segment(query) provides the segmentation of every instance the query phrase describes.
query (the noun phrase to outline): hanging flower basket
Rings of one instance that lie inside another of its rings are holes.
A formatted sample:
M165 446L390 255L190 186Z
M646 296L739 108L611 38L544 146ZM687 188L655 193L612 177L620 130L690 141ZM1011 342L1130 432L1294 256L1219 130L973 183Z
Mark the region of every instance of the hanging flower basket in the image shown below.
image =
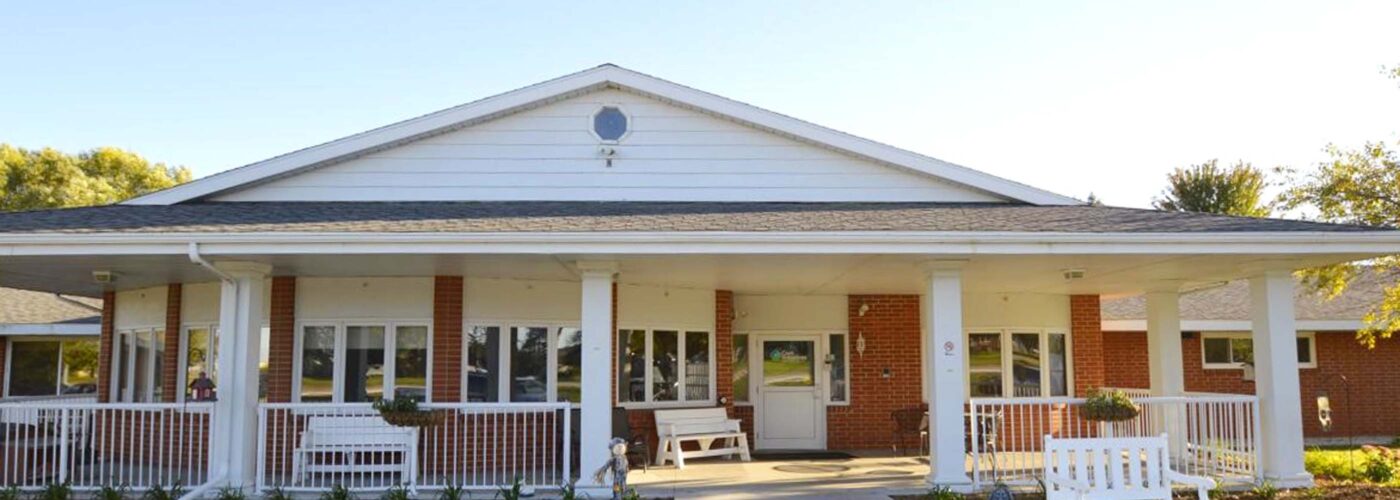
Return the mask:
M1080 413L1085 420L1100 422L1120 422L1135 419L1140 415L1141 409L1122 391L1109 391L1095 390L1089 394L1085 402L1080 407Z
M373 408L378 411L385 422L393 426L402 427L428 427L437 425L443 422L447 415L444 411L420 410L415 400L404 398L399 400L376 400L373 404Z

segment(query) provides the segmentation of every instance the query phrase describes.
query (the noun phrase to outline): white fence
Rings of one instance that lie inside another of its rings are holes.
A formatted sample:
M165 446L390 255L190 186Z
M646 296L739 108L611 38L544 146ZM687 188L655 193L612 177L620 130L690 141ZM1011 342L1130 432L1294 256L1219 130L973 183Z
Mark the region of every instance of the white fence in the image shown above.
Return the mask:
M1013 485L1035 485L1043 471L1042 439L1046 435L1065 438L1112 436L1145 437L1167 433L1174 469L1185 474L1208 476L1226 483L1256 483L1260 476L1259 457L1260 424L1256 397L1243 395L1200 395L1181 397L1143 397L1133 399L1143 410L1136 419L1114 423L1101 423L1084 420L1078 410L1083 398L1041 398L971 399L969 403L967 444L974 483L979 487L1003 483Z
M179 404L104 404L49 400L0 403L0 485L13 485L25 489L37 489L49 484L67 482L75 489L89 490L107 486L124 486L137 490L179 483L186 486L203 484L208 478L210 431L213 421L212 405L205 403Z
M287 492L323 490L339 484L354 490L377 490L404 484L417 489L435 489L449 486L492 491L519 478L524 485L537 488L554 488L573 480L574 459L572 455L573 421L568 403L452 404L424 404L420 408L437 412L434 424L419 428L389 427L368 404L276 404L261 404L259 422L258 489L279 488Z

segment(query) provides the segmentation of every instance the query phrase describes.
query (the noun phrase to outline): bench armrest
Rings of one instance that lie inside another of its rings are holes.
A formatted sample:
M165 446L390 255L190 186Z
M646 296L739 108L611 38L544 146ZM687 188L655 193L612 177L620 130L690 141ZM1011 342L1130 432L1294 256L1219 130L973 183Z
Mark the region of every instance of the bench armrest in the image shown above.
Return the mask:
M1046 472L1045 479L1047 486L1052 484L1059 487L1068 488L1082 492L1091 490L1093 488L1086 482L1069 478L1058 473Z
M1212 479L1200 476L1193 476L1180 473L1173 470L1167 470L1164 475L1166 479L1174 482L1208 489L1212 489L1216 487L1216 482Z

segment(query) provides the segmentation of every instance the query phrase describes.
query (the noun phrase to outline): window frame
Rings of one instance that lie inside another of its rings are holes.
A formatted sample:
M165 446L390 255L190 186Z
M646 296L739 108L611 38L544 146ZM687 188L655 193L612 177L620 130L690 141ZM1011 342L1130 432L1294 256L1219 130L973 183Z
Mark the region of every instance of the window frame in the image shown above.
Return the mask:
M176 375L177 385L176 402L183 403L187 401L187 390L189 386L188 371L189 337L191 329L205 329L209 331L209 343L206 348L208 353L213 353L217 352L219 328L219 322L206 322L204 323L189 323L181 325L179 341L179 358ZM211 366L217 367L217 356L212 356L208 361ZM213 378L217 381L217 371Z
M964 391L969 399L1011 399L1075 397L1073 336L1068 328L1052 327L975 327L963 329L963 366L965 378ZM997 334L1001 348L1001 362L999 368L1001 375L1001 395L993 397L971 396L971 357L967 351L970 347L970 337L975 334ZM1014 367L1014 350L1011 343L1014 334L1036 334L1039 340L1040 364L1040 396L1015 396ZM1066 394L1062 396L1051 396L1050 359L1049 339L1051 335L1063 335L1065 340L1065 376Z
M621 330L641 330L645 332L644 353L647 368L644 372L644 401L620 401L621 391L617 385L620 378L619 364L623 346L619 343L616 350L611 357L611 370L615 374L613 384L616 391L615 399L618 406L628 409L671 408L681 407L714 406L718 402L717 369L717 349L716 334L712 325L680 324L618 324L612 331L613 340L617 341ZM708 398L701 400L686 399L686 390L679 390L676 401L654 401L653 396L654 387L652 357L655 331L668 331L677 333L677 380L684 384L686 377L686 355L685 336L690 332L702 332L708 335Z
M163 349L156 349L156 345L164 342L165 332L165 325L142 325L113 330L112 366L110 374L111 382L109 395L113 403L158 403L163 401L156 400L155 385L155 373L157 366L163 363ZM135 389L136 376L135 363L137 352L136 344L140 333L150 333L152 341L152 361L142 375L147 381L144 393L144 400L136 401ZM121 393L121 382L118 378L123 361L127 363L132 369L125 373L127 387L132 391L131 398ZM126 360L118 359L122 352L121 345L123 337L128 338ZM169 374L162 374L162 390L167 390ZM163 348L168 350L170 345Z
M635 128L635 118L622 103L614 102L603 102L596 106L586 117L586 128L592 136L602 144L607 145L617 145L628 138ZM620 136L616 140L605 139L598 133L595 126L595 122L597 115L605 109L610 107L617 109L626 119L626 128Z
M3 387L0 387L0 398L45 398L53 396L63 396L64 376L66 372L63 351L65 343L87 341L100 343L99 339L88 340L90 336L45 335L43 336L8 336L4 339L5 345L4 373L0 373L0 377L3 377ZM8 371L13 369L14 344L26 342L52 342L57 343L59 347L54 392L51 394L31 396L13 396L10 392L13 378ZM95 368L92 374L98 379L96 383L101 384L100 370Z
M1229 331L1213 331L1209 332L1197 332L1200 337L1199 347L1202 370L1243 370L1246 363L1240 362L1219 363L1207 361L1206 357L1205 340L1210 339L1246 339L1253 343L1253 332ZM1314 369L1318 367L1316 331L1296 331L1296 338L1308 340L1309 363L1298 362L1299 369ZM1232 347L1231 352L1231 359L1234 360Z
M297 321L295 325L294 338L291 401L300 404L302 395L303 343L306 327L333 327L335 331L333 363L335 367L332 380L332 399L330 403L344 404L344 368L346 361L347 335L347 327L355 326L384 328L384 394L392 396L396 387L395 372L397 340L397 327L402 326L421 326L427 329L428 361L425 385L429 389L425 392L423 403L432 403L434 331L432 318L394 319L377 319L307 320ZM370 404L367 402L351 404Z
M469 385L467 369L471 343L466 338L475 328L497 328L501 337L497 343L499 374L497 382L498 401L481 404L502 404L515 403L510 400L512 379L511 340L510 336L513 328L543 328L547 329L546 386L546 403L558 403L558 335L561 329L570 328L583 332L579 321L538 320L499 319L469 319L463 323L462 363L459 375L459 400L467 401ZM581 401L570 402L572 408L581 408Z

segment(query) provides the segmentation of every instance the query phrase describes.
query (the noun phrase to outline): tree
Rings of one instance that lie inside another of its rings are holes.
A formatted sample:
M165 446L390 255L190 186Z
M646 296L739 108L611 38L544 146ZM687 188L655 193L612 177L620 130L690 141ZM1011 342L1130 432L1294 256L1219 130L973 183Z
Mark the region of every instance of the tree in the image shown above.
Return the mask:
M1400 228L1400 151L1391 149L1383 142L1369 142L1359 149L1344 149L1331 144L1326 148L1331 160L1320 164L1315 170L1304 174L1292 169L1280 169L1288 178L1288 187L1279 197L1280 208L1287 210L1310 209L1316 213L1309 216L1321 221L1393 228ZM1400 256L1393 255L1358 263L1348 263L1301 271L1303 281L1329 298L1339 296L1362 272L1375 273L1390 284L1384 290L1381 302L1373 307L1364 318L1365 325L1357 334L1357 340L1372 349L1378 340L1390 338L1400 327ZM1381 70L1400 85L1400 65Z
M1267 184L1263 172L1248 163L1241 161L1228 168L1219 167L1217 160L1213 159L1204 163L1184 168L1178 168L1168 176L1169 185L1160 198L1153 199L1153 206L1161 210L1198 212L1241 216L1260 217L1269 215L1272 209L1263 202L1264 189Z
M102 147L72 155L50 148L31 151L0 142L0 211L13 211L109 204L190 181L190 170L181 166L168 166L162 163L151 163L135 153L113 147Z
M1390 149L1383 143L1369 143L1360 149L1350 150L1329 146L1330 161L1320 164L1314 171L1300 175L1297 171L1283 170L1290 177L1289 188L1280 195L1281 207L1288 210L1309 209L1316 212L1310 217L1323 221L1400 229L1400 151ZM1305 283L1331 297L1339 296L1356 276L1363 272L1377 273L1391 283L1385 290L1381 303L1373 307L1364 318L1365 327L1357 333L1358 341L1374 349L1377 340L1391 337L1400 327L1400 256L1388 256L1360 263L1349 263L1308 270L1301 273Z

